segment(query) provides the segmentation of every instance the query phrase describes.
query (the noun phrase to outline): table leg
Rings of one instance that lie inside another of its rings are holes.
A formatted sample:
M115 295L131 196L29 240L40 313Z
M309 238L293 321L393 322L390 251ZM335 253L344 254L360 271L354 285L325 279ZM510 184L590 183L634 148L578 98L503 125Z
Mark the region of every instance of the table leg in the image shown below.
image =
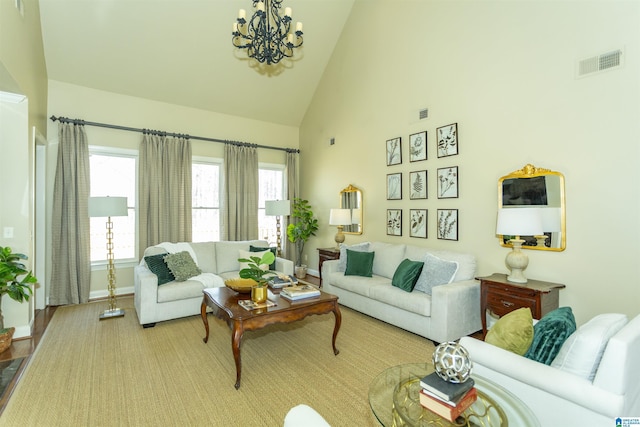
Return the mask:
M235 386L236 390L240 388L241 374L241 344L243 333L243 328L242 324L238 322L234 322L232 333L232 348L235 362L236 366L236 381Z
M204 325L206 331L206 335L203 339L204 343L208 343L209 333L209 326L207 314L207 311L206 296L205 296L201 305L201 315Z
M334 331L333 334L332 343L334 354L334 355L338 355L339 351L336 347L336 341L337 337L341 324L341 313L340 311L337 303L335 303L334 309L333 311L335 319Z

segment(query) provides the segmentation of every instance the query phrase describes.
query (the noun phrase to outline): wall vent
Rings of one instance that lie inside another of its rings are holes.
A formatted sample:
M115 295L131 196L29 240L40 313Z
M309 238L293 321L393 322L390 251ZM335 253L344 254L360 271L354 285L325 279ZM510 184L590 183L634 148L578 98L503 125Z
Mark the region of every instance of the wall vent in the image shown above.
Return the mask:
M613 51L583 59L578 61L577 68L577 77L583 77L604 71L621 67L623 64L623 53L621 49Z
M418 119L420 120L427 119L428 117L428 110L429 109L425 108L418 111Z

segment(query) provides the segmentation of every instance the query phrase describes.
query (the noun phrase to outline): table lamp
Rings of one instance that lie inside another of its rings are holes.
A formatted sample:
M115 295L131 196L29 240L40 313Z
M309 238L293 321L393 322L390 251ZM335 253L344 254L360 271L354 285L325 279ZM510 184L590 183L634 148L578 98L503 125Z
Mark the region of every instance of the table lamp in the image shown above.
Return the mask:
M542 222L543 233L551 232L552 233L561 231L561 207L541 207L537 209L541 212L540 213ZM548 236L544 234L534 235L537 241L537 247L545 247Z
M113 224L110 217L119 216L128 216L127 201L127 197L90 197L88 207L89 217L107 217L106 227L107 249L107 257L108 299L108 309L103 312L100 316L100 320L116 317L124 317L125 311L116 307L116 281L113 250Z
M345 241L345 236L343 233L344 225L352 225L352 217L350 209L330 209L330 217L329 224L337 226L338 231L337 232L334 239L336 243L336 248L339 248L339 245Z
M281 257L282 253L281 246L281 229L280 216L289 216L291 212L291 205L289 200L269 200L265 202L265 216L276 216L276 222L277 254L278 257Z
M505 262L511 271L511 274L507 276L507 280L517 283L527 283L527 280L522 271L528 266L528 256L521 249L523 241L519 236L533 236L543 234L543 230L541 214L539 208L503 208L498 210L496 232L497 235L516 236L507 242L512 244L512 251L507 254Z

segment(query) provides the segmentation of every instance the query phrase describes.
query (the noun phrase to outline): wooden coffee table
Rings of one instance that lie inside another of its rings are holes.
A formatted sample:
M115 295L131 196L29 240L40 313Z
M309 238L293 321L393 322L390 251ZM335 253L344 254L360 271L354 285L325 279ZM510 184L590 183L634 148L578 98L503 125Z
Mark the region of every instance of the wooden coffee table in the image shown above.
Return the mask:
M207 313L207 307L211 307L215 315L226 322L232 330L232 347L236 368L236 379L235 388L239 389L241 378L241 345L243 333L247 331L257 330L275 323L290 323L301 320L310 315L317 314L327 314L333 311L335 322L332 341L333 351L336 356L340 352L336 347L336 339L341 323L341 315L338 304L338 297L324 292L319 296L292 302L280 297L276 291L270 294L269 299L277 304L271 307L252 310L247 310L238 304L238 300L251 298L249 294L240 294L226 287L207 289L203 291L203 301L201 307L201 316L207 333L203 340L207 344L209 335L209 327Z

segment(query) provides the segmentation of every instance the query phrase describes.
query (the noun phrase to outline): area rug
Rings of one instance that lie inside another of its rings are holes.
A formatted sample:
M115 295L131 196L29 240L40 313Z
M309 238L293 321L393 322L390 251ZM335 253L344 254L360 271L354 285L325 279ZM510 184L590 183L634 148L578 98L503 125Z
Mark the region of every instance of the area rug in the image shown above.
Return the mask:
M341 354L334 356L331 346L334 315L311 316L293 324L268 326L264 330L245 333L242 345L242 383L239 390L234 389L235 367L231 347L231 335L227 324L209 315L211 332L208 344L203 343L204 329L200 315L159 323L153 328L143 329L138 323L131 298L119 299L119 305L127 310L125 317L98 321L99 313L105 308L103 302L58 308L0 419L0 426L149 426L172 425L257 426L281 426L288 409L302 402L313 407L333 426L378 426L368 404L368 385L378 373L393 365L430 360L434 347L431 341L349 309L342 307L342 325L336 342Z
M7 387L13 380L18 370L24 359L23 357L13 359L0 362L0 401L5 398L5 392L7 391Z

